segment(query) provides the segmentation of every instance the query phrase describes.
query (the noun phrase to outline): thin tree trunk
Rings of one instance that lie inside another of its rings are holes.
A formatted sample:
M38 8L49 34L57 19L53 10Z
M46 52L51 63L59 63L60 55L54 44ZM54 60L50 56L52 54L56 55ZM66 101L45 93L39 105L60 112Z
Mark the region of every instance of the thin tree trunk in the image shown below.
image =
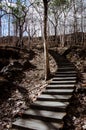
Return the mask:
M54 27L55 31L55 43L59 42L57 40L57 32L58 20L58 15L57 18L55 14L54 17L55 15L55 23Z
M47 80L50 74L49 61L48 51L47 38L47 17L48 13L47 15L48 11L48 4L47 0L43 0L44 6L44 51L45 65L45 80Z
M76 45L77 41L77 24L76 11L75 0L73 0L74 4L74 42Z
M8 24L8 36L10 36L10 15L9 13Z
M22 36L23 38L22 34L23 30L22 32L22 26L20 24L20 28L19 32L20 30L19 35L19 42L21 49L23 46L23 40Z
M83 1L81 0L81 31L82 35L81 33L82 37L82 41L81 42L83 46L84 44L84 38L83 25Z
M64 25L63 37L63 43L62 47L65 47L65 25L66 17L64 13L64 23L63 27Z
M2 28L1 19L1 15L0 17L0 38L2 35Z

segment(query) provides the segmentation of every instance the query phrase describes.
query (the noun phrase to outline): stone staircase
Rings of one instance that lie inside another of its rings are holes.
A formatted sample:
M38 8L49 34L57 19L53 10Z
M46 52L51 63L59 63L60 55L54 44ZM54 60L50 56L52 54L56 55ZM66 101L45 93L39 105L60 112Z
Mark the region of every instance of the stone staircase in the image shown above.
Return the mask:
M70 99L74 90L76 82L76 73L74 65L67 60L63 58L62 58L59 63L58 65L58 69L51 81L47 86L45 92L44 90L40 96L39 96L35 102L31 104L29 109L24 112L22 118L18 119L14 122L13 123L13 128L20 130L57 130L62 129L62 128L64 124L63 119L66 114L66 109L69 104Z

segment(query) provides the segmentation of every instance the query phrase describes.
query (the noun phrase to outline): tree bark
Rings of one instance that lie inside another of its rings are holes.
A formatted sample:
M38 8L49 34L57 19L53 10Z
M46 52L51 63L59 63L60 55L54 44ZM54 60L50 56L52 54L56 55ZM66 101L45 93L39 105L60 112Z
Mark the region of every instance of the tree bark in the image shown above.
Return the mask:
M10 17L11 17L9 13L8 20L8 36L10 36L10 21L11 23Z
M83 24L83 0L81 0L81 33L82 37L81 44L84 45L84 37Z
M49 77L50 73L49 61L48 50L47 35L47 25L48 11L48 1L47 0L43 0L44 8L44 51L45 65L45 79L46 81Z
M2 28L1 19L1 15L0 17L0 38L2 35Z

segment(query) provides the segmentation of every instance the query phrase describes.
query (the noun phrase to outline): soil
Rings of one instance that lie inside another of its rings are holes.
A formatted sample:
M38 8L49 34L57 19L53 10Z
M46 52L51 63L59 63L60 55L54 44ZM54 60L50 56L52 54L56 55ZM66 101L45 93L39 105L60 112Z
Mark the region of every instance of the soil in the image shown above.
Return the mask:
M5 47L7 48L1 48L0 51L0 60L1 64L0 69L0 130L10 130L12 123L15 119L17 117L21 116L24 110L28 108L30 103L36 100L36 99L41 93L46 86L49 81L45 82L44 77L44 57L43 50L34 49L29 51L25 50L21 50L21 51L16 48L17 49L13 48ZM51 56L49 54L50 61L50 65L51 71L52 73L56 71L57 67L56 64Z
M44 76L44 65L43 50L41 49L35 49L28 51L29 50L24 50L20 51L19 49L10 48L1 48L0 51L0 99L0 130L10 130L12 123L15 119L17 117L22 116L23 111L28 108L30 103L35 101L36 99L41 93L45 88L47 84L50 80L46 81L45 83ZM72 98L70 100L70 104L67 109L67 114L64 119L64 126L63 130L85 130L86 128L86 87L82 87L83 78L81 78L81 74L82 72L86 73L85 70L86 65L85 60L86 57L85 52L83 53L82 49L77 49L76 51L72 50L71 52L67 54L67 56L76 66L78 74L78 77L75 91ZM53 58L49 54L51 72L54 73L58 67Z
M86 89L82 88L78 88L74 93L73 96L70 101L70 104L67 109L67 114L64 119L64 126L63 130L86 130Z
M67 54L67 57L71 62L75 64L77 72L78 76L77 74L77 79L76 88L71 99L70 98L70 103L67 109L67 114L64 118L64 126L63 130L86 130L86 49L84 48L74 48L70 51L71 52Z

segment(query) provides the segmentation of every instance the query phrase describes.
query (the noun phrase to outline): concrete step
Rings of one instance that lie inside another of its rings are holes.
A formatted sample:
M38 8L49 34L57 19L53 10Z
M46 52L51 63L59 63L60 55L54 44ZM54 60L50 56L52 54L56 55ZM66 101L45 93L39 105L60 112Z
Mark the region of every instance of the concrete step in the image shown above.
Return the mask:
M76 73L57 73L53 76L56 77L75 77L76 75Z
M66 72L67 71L73 71L75 70L71 67L72 68L58 68L57 71L59 72L62 71L60 72L64 71Z
M55 108L60 107L61 107L65 108L69 103L70 102L61 103L63 102L51 101L35 101L34 103L35 105L39 105L45 107L47 106L52 108L53 107L57 107ZM31 105L32 105L32 104L31 103Z
M41 94L37 99L37 100L44 101L57 101L64 102L68 102L71 97L71 95L53 95Z
M44 110L30 109L26 110L23 114L23 117L26 118L30 118L37 119L45 121L59 122L60 122L64 119L63 118L66 114L66 112L57 112Z
M49 122L40 120L32 119L21 119L17 120L17 121L13 123L13 127L15 128L19 128L21 130L57 130L63 127L63 123L61 123L63 122L59 123L55 122L57 123L53 122Z
M57 93L63 93L61 92L65 93L66 92L67 93L71 93L75 90L73 89L48 89L47 88L46 93L48 92Z
M65 86L61 87L63 86L59 87L58 88L58 84L57 86L52 86L54 87L49 86L51 87L47 86L46 89L58 89L56 90L61 89L59 90L63 89L67 90L68 88L69 90L72 89L74 90L74 87L67 87L69 86L65 87L67 86L63 87Z
M76 74L78 72L74 71L57 71L56 74Z
M61 88L62 87L66 88L64 87L70 87L68 88L73 87L75 87L75 84L49 84L49 86L48 84L46 88L51 87L51 88L55 87L59 88L60 87Z
M44 110L48 111L61 112L66 112L66 107L68 106L69 102L65 102L53 101L41 101L37 100L36 102L31 104L30 107L32 109Z
M56 77L51 80L53 81L69 81L76 80L76 77Z
M67 86L63 87L65 86L61 86L61 87L57 85L58 86L54 85L56 86L52 85L54 86L52 87L48 85L46 88L46 90L50 90L49 89L53 90L58 89L56 90L61 90L62 92L63 88L66 92L66 90L70 90L73 89L74 91L74 86L69 86L71 87Z
M75 84L76 82L76 80L67 80L59 81L61 80L55 81L52 80L49 84L58 84L56 85L61 84Z
M61 92L55 91L46 91L41 94L46 94L57 95L55 94L62 95L71 95L72 93L73 92L69 92L65 91L67 92L63 92L59 91Z
M75 68L75 66L67 66L63 67L59 67L58 70L72 70L70 69L74 70Z

